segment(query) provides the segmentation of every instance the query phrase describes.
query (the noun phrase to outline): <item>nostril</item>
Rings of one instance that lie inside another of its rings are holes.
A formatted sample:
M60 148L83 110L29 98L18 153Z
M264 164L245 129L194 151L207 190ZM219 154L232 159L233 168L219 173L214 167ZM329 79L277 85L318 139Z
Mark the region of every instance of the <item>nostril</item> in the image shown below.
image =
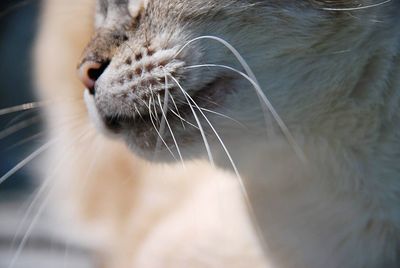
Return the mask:
M79 75L80 79L84 85L90 92L90 93L94 95L94 91L95 83L102 74L109 64L109 61L104 62L84 61L79 68Z
M92 68L88 70L88 74L90 78L96 81L102 74L108 66L111 63L108 61L104 62L102 62L98 68Z

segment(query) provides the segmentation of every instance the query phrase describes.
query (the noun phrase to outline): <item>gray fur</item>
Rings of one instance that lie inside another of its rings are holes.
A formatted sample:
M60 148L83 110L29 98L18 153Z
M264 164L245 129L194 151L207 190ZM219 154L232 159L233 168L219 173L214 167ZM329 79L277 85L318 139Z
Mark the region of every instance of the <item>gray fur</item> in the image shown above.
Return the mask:
M165 77L173 76L200 106L228 115L245 124L246 128L212 114L210 120L226 143L245 180L258 223L268 246L267 252L277 267L308 268L326 267L355 268L400 267L400 168L400 113L399 74L400 56L399 1L394 0L377 6L378 1L310 1L164 0L134 1L128 4L121 1L108 1L108 13L102 6L96 34L86 51L83 60L110 61L109 66L97 81L94 98L95 108L106 125L112 121L113 127L108 129L124 138L136 153L152 158L159 137L150 123L149 105L153 97L165 92ZM236 60L221 44L208 40L195 42L178 53L183 46L192 39L204 35L220 36L238 49L254 71L259 83L304 152L308 163L299 160L274 120L269 115L265 126L265 110L259 102L250 83L236 74L222 69L205 68L189 69L184 67L206 63L222 64L241 69ZM203 140L198 129L188 126L183 128L181 119L168 112L168 118L185 158L191 158L203 152ZM185 120L195 123L195 118L176 84L170 78L166 86L180 106L180 111ZM218 163L229 166L226 156L208 123L199 115ZM170 147L174 145L171 134L165 131L163 138ZM162 160L168 160L169 152L164 148L160 154Z

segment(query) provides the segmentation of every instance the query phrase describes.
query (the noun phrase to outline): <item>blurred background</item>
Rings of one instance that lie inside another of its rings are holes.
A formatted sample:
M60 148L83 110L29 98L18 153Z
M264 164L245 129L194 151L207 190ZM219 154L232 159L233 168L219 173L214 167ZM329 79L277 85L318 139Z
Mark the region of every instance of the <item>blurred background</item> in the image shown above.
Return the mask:
M0 3L0 110L5 108L35 101L35 97L33 92L32 71L32 58L31 53L35 36L40 2L39 0L31 0L27 1L17 0L2 0ZM43 136L41 130L41 121L38 109L12 113L0 116L0 177L5 174L28 155L43 142ZM29 166L19 171L0 186L0 200L7 199L24 193L32 187L32 179L29 175L30 173Z
M0 7L0 164L0 183L3 177L34 151L45 143L40 109L32 109L4 114L5 109L23 104L37 101L34 91L32 52L37 30L40 0L0 0ZM92 267L89 252L57 236L51 230L55 228L46 218L37 206L43 201L36 202L35 206L33 201L36 196L36 186L32 165L28 164L10 177L5 182L0 184L0 268L44 268L65 267L83 268Z

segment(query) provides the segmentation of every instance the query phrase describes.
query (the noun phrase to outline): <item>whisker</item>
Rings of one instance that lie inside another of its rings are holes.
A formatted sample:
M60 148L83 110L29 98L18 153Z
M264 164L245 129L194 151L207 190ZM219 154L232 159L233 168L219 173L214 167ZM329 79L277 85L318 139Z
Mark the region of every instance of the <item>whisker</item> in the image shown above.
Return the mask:
M44 193L50 186L52 182L52 180L56 174L58 170L62 165L64 161L68 156L69 152L71 149L67 147L71 146L80 140L84 138L85 133L87 133L89 129L85 129L71 141L67 144L62 146L67 149L67 152L63 155L61 159L57 161L53 170L44 180L39 189L34 196L25 212L23 217L18 226L13 239L12 244L14 244L17 237L19 235L29 216L37 203L39 202L40 198ZM54 187L55 186L51 187L53 189ZM21 244L18 246L21 247ZM24 243L26 242L22 242L20 243Z
M185 123L186 123L195 128L199 130L199 128L195 125L183 118L178 114L174 111L172 110L169 111L174 114L176 116L182 121Z
M221 113L208 109L204 108L199 108L203 111L217 115L233 121L234 122L242 126L243 127L245 127L244 124L243 124L237 120L231 117Z
M146 108L150 109L150 107L145 101L140 98L137 99L139 100L144 104Z
M166 82L164 95L165 93L164 100L164 106L161 105L160 96L158 93L157 96L160 104L160 108L162 115L162 117L160 127L160 133L163 134L165 130L165 126L166 122L168 124L166 116L168 112L168 109L169 93L167 85L167 80ZM154 107L156 106L154 103Z
M266 243L264 239L263 233L256 219L254 210L253 208L245 186L244 181L240 174L234 161L230 153L225 144L216 130L209 120L202 111L201 109L189 94L183 89L181 89L183 94L193 103L202 115L212 130L219 141L231 164L236 176L237 176L243 197L245 201L248 211L253 223L259 238L261 244L263 248L267 248Z
M164 133L165 129L165 121L163 117L161 120L161 123L157 118L157 122L160 122L160 126L158 132L159 130L160 136L161 137L162 137ZM157 152L158 153L160 149L161 145L161 141L158 137L156 144L155 151L155 157ZM156 107L154 103L154 111L157 115ZM152 93L152 97L154 96ZM151 99L154 100L154 98ZM158 114L157 117L158 118ZM150 102L149 103L150 105Z
M22 219L18 225L12 241L11 244L12 248L15 245L17 238L25 224L34 207L44 192L49 186L50 182L47 178L44 183L42 183L40 187L30 199L31 199Z
M24 0L26 1L22 1L11 6L0 12L0 19L9 14L15 10L22 7L27 5L33 2L33 0Z
M174 154L170 148L161 135L155 124L153 120L152 111L150 107L151 105L151 98L149 101L149 112L150 120L155 130L158 135L159 138L157 141L158 144L158 141L160 139L166 147L167 149L171 154L174 159L177 160ZM156 144L156 149L155 153L159 152L156 150L158 149ZM156 157L156 156L157 155L153 156Z
M183 46L182 45L181 49L175 54L178 55L188 46L192 43L199 40L206 39L213 40L218 42L222 44L231 51L242 66L245 70L245 71L252 80L257 84L258 84L258 82L255 75L245 60L237 50L229 43L220 37L214 36L204 35L206 36L201 36L193 39L189 41Z
M179 157L181 161L182 166L185 167L185 166L181 152L177 142L174 134L170 125L168 121L166 112L164 111L165 107L167 107L168 102L164 102L164 108L162 107L160 95L158 95L158 102L162 113L163 119L165 122L169 130L176 147ZM165 95L166 96L168 96L167 91Z
M165 109L165 113L167 111L168 99L167 100L168 84L167 79L165 79L165 84L164 82L165 90L165 97L164 108L161 108L161 105L160 107L161 109ZM166 121L164 117L163 116L160 125L159 131L161 136L164 134L165 128L165 121ZM159 152L161 144L160 139L157 139L156 147L155 148L155 152ZM152 91L151 86L150 88L152 95L153 96L154 96L154 92ZM166 75L165 71L163 68L165 78L167 78ZM157 113L156 110L155 113Z
M179 118L180 118L182 125L183 129L185 129L184 121L180 113L176 103L171 93L169 91L168 93L176 110L177 116ZM171 112L174 112L172 111L174 110L170 109ZM174 114L176 115L175 112Z
M45 199L39 208L38 211L35 216L32 220L28 228L19 245L9 265L8 264L8 268L12 268L14 267L16 262L21 254L23 249L26 244L28 239L32 232L34 227L39 219L45 208L50 199L51 195L49 194Z
M144 120L141 113L136 104L135 102L134 107L134 108L137 113L142 120Z
M278 124L286 138L291 145L295 152L298 157L305 163L307 162L307 158L301 148L297 143L295 139L292 135L290 131L268 99L258 84L254 81L247 75L231 67L223 65L215 64L202 64L198 65L195 65L184 67L189 69L194 68L211 67L215 67L227 69L237 73L242 76L246 79L252 84L256 91L256 92L270 111L273 117Z
M217 132L214 127L206 116L201 109L190 95L184 90L182 92L195 106L206 121L214 133L221 144L231 163L235 173L240 179L241 177L235 164L227 148Z
M214 160L213 158L208 141L205 134L204 130L198 117L193 107L185 93L186 92L182 87L178 81L171 75L169 75L174 81L178 86L183 94L194 116L198 126L204 143L210 162L214 168L215 166Z
M0 116L12 113L29 110L42 107L45 102L29 102L31 103L27 103L19 105L18 105L11 107L0 109Z
M392 0L387 0L375 4L363 5L357 7L341 8L321 8L322 10L331 11L354 11L367 9L377 7L386 4L390 2L392 2Z
M160 120L157 112L157 108L155 104L155 95L154 91L153 91L151 86L149 87L151 94L151 99L153 104L153 108L155 116L154 118L158 121L156 122L161 122L160 127L160 133L163 134L165 126L163 126L163 124Z
M181 48L176 54L176 56L180 54L185 48L194 42L206 39L216 41L220 43L224 46L229 50L231 51L231 52L239 62L244 69L245 71L252 80L258 85L259 85L258 81L254 73L249 66L246 61L241 55L238 50L237 50L228 42L220 37L208 35L203 35L205 36L200 36L189 41L184 45ZM266 113L263 114L266 115ZM266 120L267 122L267 117Z
M256 90L258 97L266 104L272 115L277 122L279 126L291 145L294 149L298 157L304 162L306 162L306 158L304 153L291 134L289 130L275 110L272 105L263 92L260 87L255 75L252 71L250 67L245 60L241 55L233 46L223 39L219 37L214 36L205 35L193 39L189 41L184 45L181 48L176 54L176 56L180 54L184 49L192 43L199 40L205 39L214 40L222 44L229 49L240 63L244 69L247 75L231 67L225 66L225 68L229 69L238 73L243 76L252 83ZM213 67L210 65L203 65L203 67Z
M45 135L45 131L42 131L40 132L22 140L10 146L5 149L4 150L4 151L8 151L13 149L17 147L27 143L33 140L35 140Z
M54 145L57 140L51 140L40 147L21 161L13 168L1 177L0 178L0 185L9 178L17 172L24 167L33 160L41 154L47 150L53 145Z
M36 112L35 110L28 110L24 111L21 111L18 115L14 117L9 121L7 123L4 127L4 129L22 121L22 120L27 118L29 116Z
M160 120L156 105L155 104L155 100L153 97L152 102L152 103L154 114L153 112L154 118L157 122L158 122L160 126L160 130L159 130L161 134L163 134L165 130L165 123L162 122L162 119Z
M177 115L178 118L180 118L181 123L184 130L186 129L184 123L185 120L183 118L180 114L179 110L175 101L171 93L169 92L168 87L168 77L167 72L163 69L162 69L164 72L164 86L166 94L166 95L168 94L171 99L174 106L176 110L176 114L172 109L170 109L173 114Z
M5 138L12 134L17 132L34 124L35 123L39 122L41 117L39 116L35 116L31 118L23 121L5 129L1 131L0 132L0 140Z

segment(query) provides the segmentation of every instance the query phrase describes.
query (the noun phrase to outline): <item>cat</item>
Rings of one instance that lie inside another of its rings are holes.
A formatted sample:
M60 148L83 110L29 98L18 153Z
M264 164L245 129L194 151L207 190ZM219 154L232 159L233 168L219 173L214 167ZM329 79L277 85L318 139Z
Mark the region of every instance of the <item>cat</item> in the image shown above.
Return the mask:
M249 218L238 181L229 173L213 168L203 161L198 160L182 165L149 164L136 157L120 142L111 140L98 133L89 120L83 98L84 89L76 73L76 67L83 50L93 33L92 19L95 9L95 0L50 0L43 1L38 35L34 52L36 85L38 97L43 101L49 141L54 141L38 167L43 186L52 193L50 200L50 213L54 219L55 233L59 233L69 243L92 248L96 256L94 265L108 268L161 267L268 267L256 233Z
M129 196L134 196L136 191L147 193L155 188L127 187L116 189L115 181L110 182L105 174L115 172L141 177L141 183L151 173L127 152L120 140L124 140L133 153L154 162L186 164L187 159L206 157L220 167L233 169L237 180L227 179L237 189L222 196L241 199L240 208L226 221L219 222L226 227L240 219L247 222L235 233L237 240L212 239L226 233L223 227L216 232L204 231L205 254L193 249L189 234L193 234L192 225L177 225L183 219L187 219L193 210L187 209L175 219L173 211L177 206L168 206L171 222L166 221L151 230L151 238L139 243L141 249L116 241L114 248L126 258L135 255L134 261L122 262L119 267L136 262L141 267L232 267L240 261L239 267L273 266L278 267L400 267L399 160L399 96L399 1L330 1L174 0L125 1L101 0L96 3L94 33L85 50L79 64L79 76L86 89L84 99L93 123L100 132L113 137L113 142L99 138L107 149L107 155L93 179L93 186L104 183L122 197L121 191L131 189ZM194 179L189 191L199 191L200 201L209 201L201 211L210 211L220 195L209 198L203 196L211 187L197 187ZM126 173L127 163L120 168L113 168L122 155L139 166ZM80 171L98 154L89 152L86 144L79 147L86 152ZM139 230L124 217L122 232ZM70 110L68 103L65 107L48 113L51 117ZM108 204L116 198L111 195L96 199ZM245 185L246 193L243 199L239 198L241 182ZM206 178L225 177L214 170ZM65 100L60 90L50 93ZM235 251L233 240L244 246ZM59 51L55 51L51 60L58 61ZM106 220L115 220L115 215L105 215ZM179 204L190 203L189 199L180 199ZM75 135L63 132L66 140ZM248 214L244 208L247 200L250 205ZM82 174L68 175L78 180ZM123 200L120 207L126 207L127 201ZM196 168L191 166L185 176ZM230 253L224 256L222 248ZM126 209L119 214L126 216ZM81 98L81 90L75 96Z

